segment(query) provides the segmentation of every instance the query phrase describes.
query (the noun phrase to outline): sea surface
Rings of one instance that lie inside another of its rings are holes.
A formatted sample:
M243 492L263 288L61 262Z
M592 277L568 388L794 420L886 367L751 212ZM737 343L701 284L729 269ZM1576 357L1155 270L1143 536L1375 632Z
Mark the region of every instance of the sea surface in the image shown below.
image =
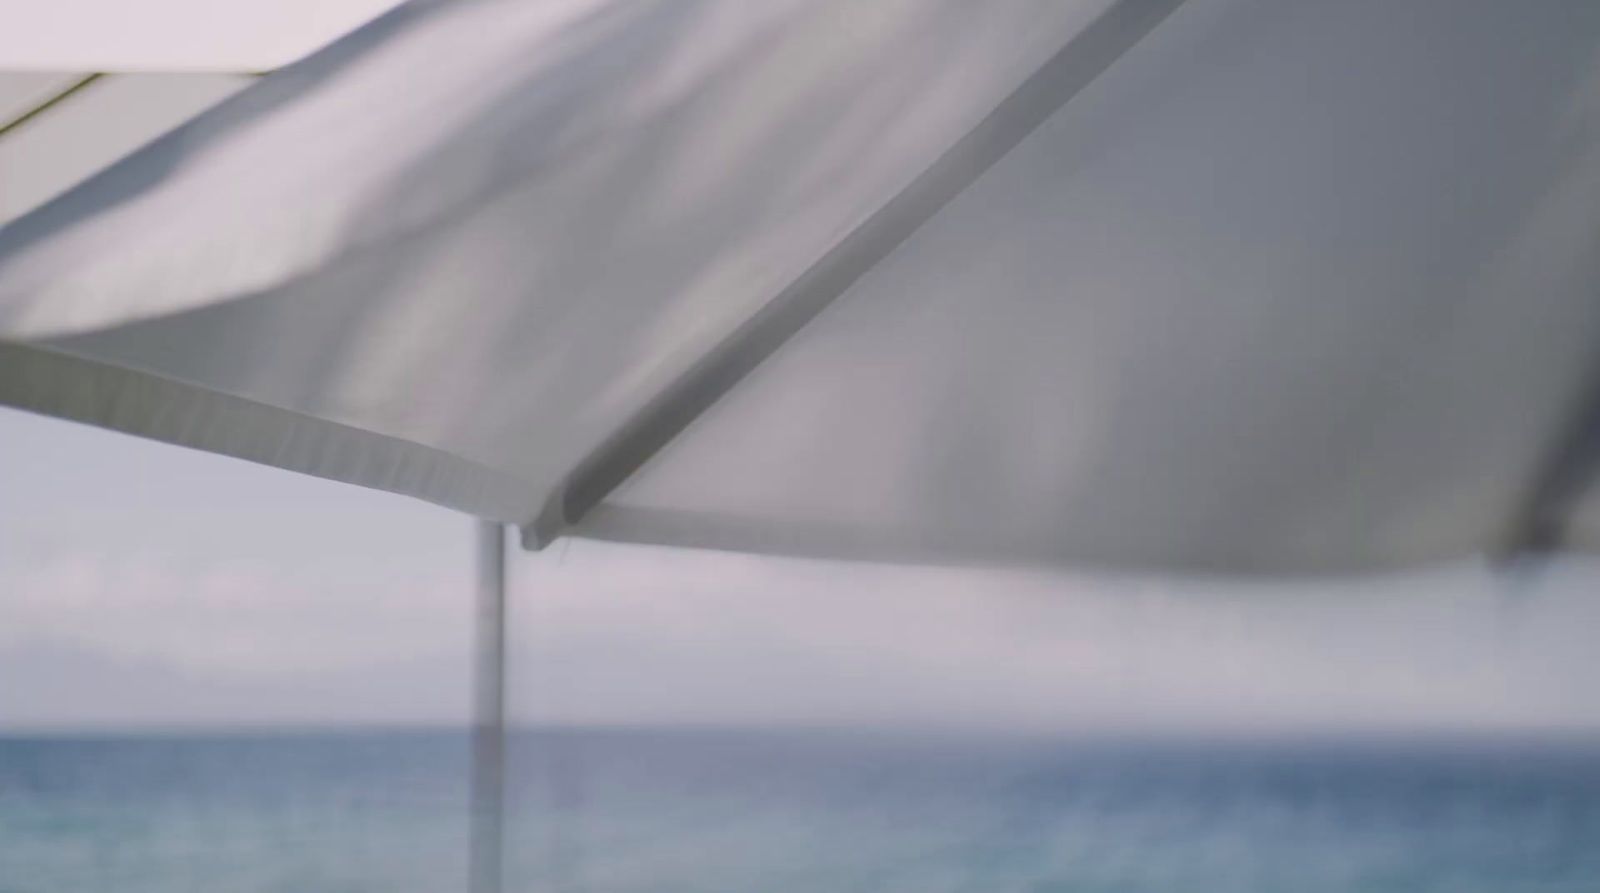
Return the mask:
M1595 741L1479 739L1058 739L881 733L633 730L521 732L511 741L506 886L509 891L1061 891L1464 893L1600 892L1600 744ZM0 891L283 891L445 891L463 888L466 873L468 740L461 732L409 731L283 732L0 737Z

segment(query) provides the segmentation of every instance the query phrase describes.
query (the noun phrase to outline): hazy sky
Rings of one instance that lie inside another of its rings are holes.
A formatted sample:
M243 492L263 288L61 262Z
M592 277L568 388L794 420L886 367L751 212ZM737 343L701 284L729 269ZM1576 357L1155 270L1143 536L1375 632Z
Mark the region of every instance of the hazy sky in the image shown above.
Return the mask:
M1201 584L1046 572L883 567L605 545L579 541L516 557L512 569L512 705L517 719L583 721L917 723L1062 729L1134 726L1600 726L1600 695L1591 681L1600 663L1590 639L1600 617L1596 567L1570 563L1512 582L1464 568L1372 581L1289 586ZM0 409L0 724L14 726L196 722L456 721L467 715L472 580L470 523L460 515L405 499L13 411Z

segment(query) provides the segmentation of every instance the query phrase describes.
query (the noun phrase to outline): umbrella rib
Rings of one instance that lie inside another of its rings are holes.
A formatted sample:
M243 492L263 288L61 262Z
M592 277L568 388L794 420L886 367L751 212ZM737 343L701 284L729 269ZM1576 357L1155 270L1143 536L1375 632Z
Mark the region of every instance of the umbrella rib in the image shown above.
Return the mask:
M1184 0L1119 0L1061 48L905 188L850 233L676 381L671 383L578 465L536 518L522 529L525 547L540 548L583 516L865 274L1170 15Z
M1576 503L1600 473L1600 362L1596 362L1586 378L1574 411L1554 441L1552 448L1532 476L1525 498L1518 506L1500 551L1492 557L1503 563L1512 563L1521 559L1541 557L1567 545L1567 526Z

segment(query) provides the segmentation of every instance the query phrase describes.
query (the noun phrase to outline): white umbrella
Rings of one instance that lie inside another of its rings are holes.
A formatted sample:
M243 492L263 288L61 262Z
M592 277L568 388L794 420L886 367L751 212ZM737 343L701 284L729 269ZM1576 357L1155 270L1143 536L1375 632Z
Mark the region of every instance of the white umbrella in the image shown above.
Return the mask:
M1587 0L1159 0L523 2L408 3L306 60L272 74L0 232L0 402L435 502L520 528L533 547L563 534L827 556L1062 563L1236 573L1354 570L1600 542L1600 499L1589 497L1600 348L1600 6ZM485 541L493 610L499 530Z
M89 71L31 72L0 72L0 221L10 220L45 203L86 178L247 85L253 78L244 75L217 73L109 73Z
M408 5L222 103L0 233L0 399L13 405L422 498L522 528L534 546L562 533L815 554L1046 561L1237 572L1359 569L1508 550L1554 537L1592 545L1596 526L1572 521L1588 452L1574 448L1596 358L1596 64L1600 10L1583 0L1278 3L1244 0L1170 1L524 3L475 1Z
M7 25L0 33L0 68L15 71L168 72L242 72L271 70L290 63L396 5L400 0L275 0L265 3L254 0L140 0L136 4L112 0L53 0L47 4L25 0L0 0L0 20Z

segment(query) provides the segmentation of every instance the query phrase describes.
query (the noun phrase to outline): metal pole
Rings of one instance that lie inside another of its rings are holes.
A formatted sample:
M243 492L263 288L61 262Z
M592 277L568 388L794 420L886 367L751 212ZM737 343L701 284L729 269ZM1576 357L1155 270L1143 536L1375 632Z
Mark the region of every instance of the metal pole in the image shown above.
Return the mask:
M469 888L472 893L500 893L503 881L505 726L505 676L506 562L503 525L496 522L476 521L477 603L475 689L469 841Z

